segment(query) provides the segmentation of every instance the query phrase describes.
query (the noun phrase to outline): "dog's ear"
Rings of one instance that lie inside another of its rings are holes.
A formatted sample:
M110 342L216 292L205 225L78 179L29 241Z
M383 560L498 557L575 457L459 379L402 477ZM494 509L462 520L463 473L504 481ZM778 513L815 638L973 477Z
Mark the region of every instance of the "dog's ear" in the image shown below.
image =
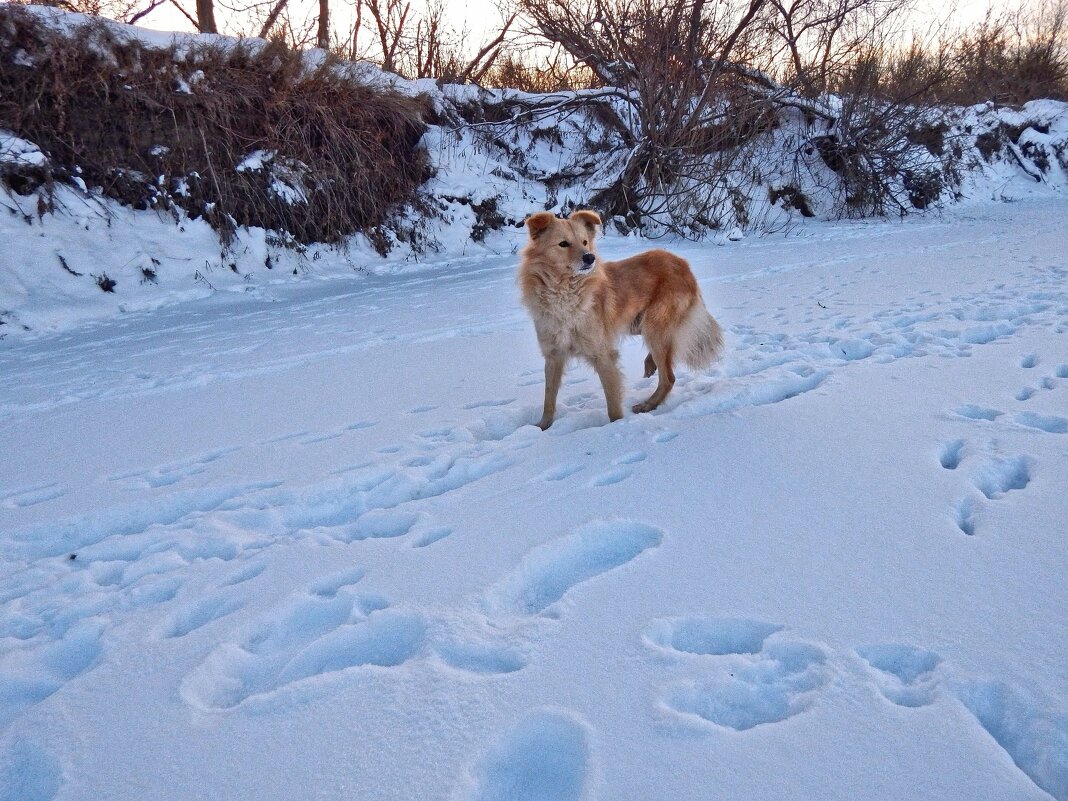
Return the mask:
M600 217L596 212L589 210L574 211L569 217L569 220L585 225L595 234L598 227L602 226L602 221Z
M553 213L546 211L542 211L533 214L526 219L526 225L531 239L535 238L545 230L556 218Z

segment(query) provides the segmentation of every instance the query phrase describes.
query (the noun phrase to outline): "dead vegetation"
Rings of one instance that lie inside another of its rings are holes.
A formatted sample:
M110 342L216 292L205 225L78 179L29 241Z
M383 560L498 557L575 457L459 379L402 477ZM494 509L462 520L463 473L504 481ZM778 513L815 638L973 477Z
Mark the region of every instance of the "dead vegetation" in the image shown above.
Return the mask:
M365 232L380 249L388 247L382 228L402 206L417 203L417 188L428 178L428 159L419 145L428 111L425 102L362 84L346 75L345 67L330 59L312 69L300 54L274 42L199 44L191 48L150 49L135 41L121 41L103 24L90 24L65 37L43 25L31 12L16 6L0 7L0 126L39 146L48 155L50 167L3 176L9 189L25 194L56 180L78 180L127 205L205 217L226 239L236 226L258 226L276 232L280 241L337 243L356 232Z

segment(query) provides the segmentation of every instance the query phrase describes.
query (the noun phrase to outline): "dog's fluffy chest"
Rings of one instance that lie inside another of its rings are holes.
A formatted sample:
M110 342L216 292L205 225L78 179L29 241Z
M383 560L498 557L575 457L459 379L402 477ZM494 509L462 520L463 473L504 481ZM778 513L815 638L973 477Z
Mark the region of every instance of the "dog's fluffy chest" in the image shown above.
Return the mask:
M524 293L524 301L531 313L540 344L544 350L548 349L582 353L600 345L604 334L595 306L595 294L578 282L562 285L545 284Z

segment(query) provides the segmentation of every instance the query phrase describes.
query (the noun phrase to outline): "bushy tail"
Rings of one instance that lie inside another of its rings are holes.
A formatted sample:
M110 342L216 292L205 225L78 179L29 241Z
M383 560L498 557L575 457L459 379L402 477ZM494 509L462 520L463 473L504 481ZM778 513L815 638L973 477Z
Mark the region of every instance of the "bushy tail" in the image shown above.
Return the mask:
M699 294L679 329L675 350L676 354L692 369L697 370L707 368L720 355L724 343L721 327L707 310Z

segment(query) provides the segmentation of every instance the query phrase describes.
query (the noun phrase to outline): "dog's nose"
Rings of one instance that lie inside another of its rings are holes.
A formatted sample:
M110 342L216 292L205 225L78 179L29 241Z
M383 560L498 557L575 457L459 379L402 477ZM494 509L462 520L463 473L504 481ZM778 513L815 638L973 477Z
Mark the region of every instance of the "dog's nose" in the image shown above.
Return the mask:
M588 266L593 264L596 258L594 254L588 252L584 254L582 260L584 265Z

